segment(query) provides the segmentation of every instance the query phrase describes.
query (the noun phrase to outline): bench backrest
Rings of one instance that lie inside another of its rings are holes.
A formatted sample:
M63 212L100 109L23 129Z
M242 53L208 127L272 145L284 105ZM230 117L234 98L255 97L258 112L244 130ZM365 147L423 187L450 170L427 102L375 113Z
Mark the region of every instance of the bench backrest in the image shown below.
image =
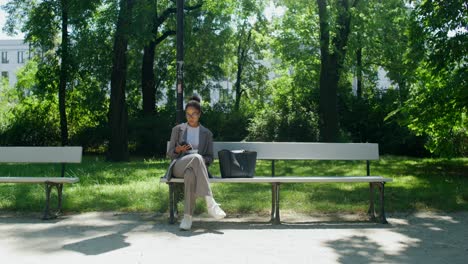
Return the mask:
M257 151L257 159L270 160L306 160L310 159L315 160L378 160L379 158L378 144L374 143L320 143L298 142L214 142L213 149L215 158L218 158L217 152L222 149L235 150L242 150ZM169 148L169 141L167 144L167 148Z
M82 147L0 147L0 163L18 162L19 163L80 163L82 156Z

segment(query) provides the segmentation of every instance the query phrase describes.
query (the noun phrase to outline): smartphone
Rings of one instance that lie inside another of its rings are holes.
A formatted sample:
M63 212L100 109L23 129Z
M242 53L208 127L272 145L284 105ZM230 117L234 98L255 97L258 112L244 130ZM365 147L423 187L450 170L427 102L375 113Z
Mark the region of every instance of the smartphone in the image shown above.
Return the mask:
M181 146L188 145L189 145L189 150L193 149L192 148L192 146L185 141L184 140L181 144Z

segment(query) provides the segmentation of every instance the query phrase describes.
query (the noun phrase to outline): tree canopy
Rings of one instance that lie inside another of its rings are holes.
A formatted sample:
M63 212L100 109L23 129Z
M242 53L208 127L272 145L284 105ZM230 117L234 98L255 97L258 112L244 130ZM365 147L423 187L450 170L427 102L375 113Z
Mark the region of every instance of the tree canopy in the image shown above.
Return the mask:
M467 68L468 8L466 1L342 0L240 0L185 0L185 57L184 72L185 96L196 92L202 96L204 111L201 121L212 130L217 140L369 142L379 143L382 152L395 154L455 156L468 154L467 108L468 102ZM0 88L0 145L45 145L72 144L83 145L88 152L106 152L111 160L127 160L128 154L163 155L171 128L175 123L176 39L176 3L171 0L98 0L88 1L66 0L18 0L7 2L2 8L9 14L3 30L11 34L21 31L31 46L33 56L18 73L18 81L13 88L3 81Z

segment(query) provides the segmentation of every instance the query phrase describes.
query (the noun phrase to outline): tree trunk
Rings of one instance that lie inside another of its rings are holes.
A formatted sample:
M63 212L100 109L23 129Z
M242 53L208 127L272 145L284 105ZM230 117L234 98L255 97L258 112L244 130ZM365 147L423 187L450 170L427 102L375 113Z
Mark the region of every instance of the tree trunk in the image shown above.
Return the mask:
M242 75L245 63L246 57L248 54L251 37L252 29L250 29L248 33L247 38L244 44L244 46L242 46L242 38L243 37L239 38L239 42L237 52L237 69L235 87L236 94L235 103L235 111L238 111L240 109L240 105L241 97L243 93L243 91L241 87L242 79Z
M157 90L156 83L156 78L154 72L154 62L155 50L156 46L168 37L168 36L175 35L176 31L166 31L158 38L151 42L146 46L144 48L143 60L142 65L142 87L143 109L143 115L149 115L154 114L156 109L156 94ZM156 36L157 29L155 34Z
M241 60L242 60L241 56L242 50L240 41L239 40L238 50L238 54L236 79L235 86L234 84L236 94L235 101L235 111L238 111L240 107L240 101L242 92L241 88L242 72L243 66Z
M320 43L321 65L320 69L319 92L319 115L320 137L321 141L327 142L334 141L337 133L332 129L331 122L336 111L336 100L334 100L333 92L330 83L331 74L329 70L330 61L329 43L330 45L330 34L329 30L327 6L326 0L317 0L319 15Z
M142 66L142 87L143 109L143 115L151 115L155 112L156 98L155 76L154 71L154 60L156 43L152 40L148 45L144 47L144 50Z
M127 126L128 120L128 115L126 103L126 97L125 93L126 87L127 59L127 54L128 36L130 28L130 23L132 9L134 0L120 0L120 8L115 35L114 39L113 58L113 64L111 78L111 90L109 116L110 134L109 149L108 158L113 161L123 161L128 160L128 130Z
M61 145L64 146L68 145L68 132L66 110L66 88L68 80L69 66L69 52L68 48L69 44L68 31L68 0L61 0L62 24L62 34L60 55L61 59L60 75L59 84L59 108L60 118L61 140Z
M362 49L363 48L359 47L356 53L357 67L357 92L356 90L357 98L360 100L362 97Z
M333 40L333 53L330 52L330 36L329 15L327 9L327 0L317 0L319 12L320 42L321 61L320 80L319 106L320 128L320 137L322 142L336 142L338 139L339 126L338 121L337 96L338 84L341 71L343 67L344 61L346 54L346 47L350 30L350 21L351 17L349 5L349 0L338 0L337 29L338 29ZM356 6L357 0L353 2Z
M143 114L146 116L151 115L155 113L156 97L156 85L154 70L154 63L155 49L156 45L155 39L157 35L160 23L160 18L158 17L157 2L156 0L153 1L154 9L152 31L153 38L149 44L144 47L143 59L142 64L142 90L143 110Z
M166 8L159 16L157 9L157 1L153 0L154 12L152 31L151 33L153 38L149 44L144 47L142 66L142 81L141 85L143 102L143 115L150 115L155 113L157 87L156 84L156 78L154 72L154 63L155 49L163 40L172 35L176 35L176 31L172 30L167 30L158 37L157 37L162 24L172 15L177 13L177 8ZM188 11L200 8L203 4L196 4L198 5L184 7L182 8Z
M400 105L404 105L404 104L408 98L408 91L406 83L406 79L405 81L404 78L400 77L402 76L400 75L397 82L398 86L399 95L400 101Z

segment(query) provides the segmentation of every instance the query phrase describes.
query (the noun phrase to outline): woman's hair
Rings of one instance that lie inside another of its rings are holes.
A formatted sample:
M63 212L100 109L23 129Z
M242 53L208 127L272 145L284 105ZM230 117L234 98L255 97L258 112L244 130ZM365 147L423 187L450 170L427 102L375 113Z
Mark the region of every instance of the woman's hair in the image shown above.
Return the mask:
M190 97L188 102L185 107L185 109L186 111L188 107L192 107L196 109L201 113L201 103L200 105L201 100L199 96L194 94Z

